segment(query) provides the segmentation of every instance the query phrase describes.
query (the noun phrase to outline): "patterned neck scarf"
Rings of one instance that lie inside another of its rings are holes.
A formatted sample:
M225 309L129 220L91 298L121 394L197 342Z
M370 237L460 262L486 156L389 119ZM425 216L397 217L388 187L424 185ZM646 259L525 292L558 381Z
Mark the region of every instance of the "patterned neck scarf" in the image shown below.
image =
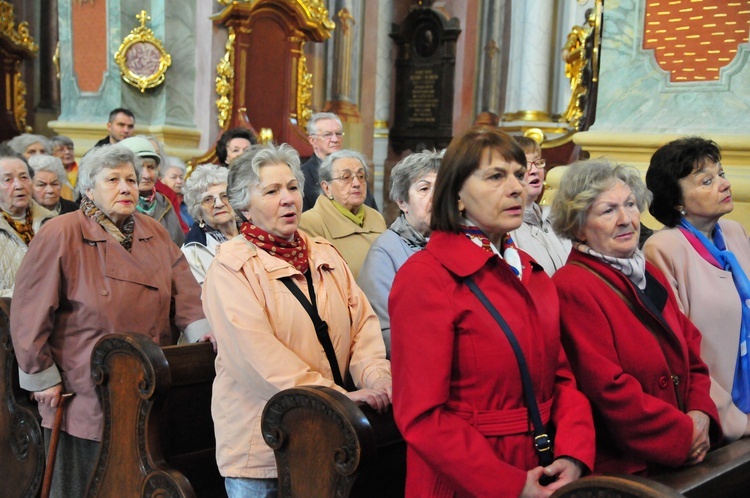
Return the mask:
M144 197L139 194L138 201L136 208L139 212L148 216L152 217L155 212L156 206L155 197L156 199L156 190L154 189L148 197Z
M598 253L582 242L577 242L573 244L577 250L598 259L627 276L635 286L642 290L646 289L646 283L645 258L640 249L636 248L633 254L628 258L619 258Z
M407 222L403 213L390 225L389 229L397 234L411 247L420 249L425 247L427 243L427 239Z
M464 218L460 227L462 233L474 243L483 249L493 254L500 256L509 266L512 272L521 280L523 268L518 250L511 236L507 234L503 237L502 244L502 253L495 247L484 233L477 227Z
M17 221L8 213L2 209L3 217L16 232L26 245L29 244L35 235L33 227L33 219L30 205L26 210L25 221Z
M281 240L271 234L249 222L244 222L240 227L240 233L249 241L270 254L286 261L303 274L307 271L309 267L307 246L303 238L301 238L298 232L295 232L294 238L291 242Z
M209 225L202 220L199 223L199 227L203 230L206 235L210 236L220 243L228 242L228 239L222 232L215 228Z
M129 252L131 252L135 219L132 213L124 222L121 230L87 197L83 196L81 200L80 207L81 211L88 217L103 227L105 231L109 234Z

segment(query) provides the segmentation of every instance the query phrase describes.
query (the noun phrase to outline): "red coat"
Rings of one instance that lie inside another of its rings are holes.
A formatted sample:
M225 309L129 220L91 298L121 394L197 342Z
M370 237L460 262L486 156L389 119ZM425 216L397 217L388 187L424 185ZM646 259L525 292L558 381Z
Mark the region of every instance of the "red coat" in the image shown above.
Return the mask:
M678 408L678 399L670 375L679 376L678 389L686 411L697 410L706 413L711 419L710 436L715 445L721 438L717 410L709 395L710 383L707 367L700 357L700 332L679 309L674 296L663 274L653 265L646 263L646 269L669 293L662 314L672 331L663 327L655 328L660 342L608 285L588 270L569 263L578 260L597 270L624 295L644 310L645 306L637 295L634 284L622 273L593 257L573 249L566 265L554 275L553 280L560 295L563 342L580 389L588 396L593 408L597 431L597 457L594 472L649 473L661 465L675 467L682 465L688 458L693 434L693 420Z
M523 282L514 276L505 262L477 246L461 234L434 232L424 250L410 257L396 275L389 301L392 335L393 404L396 421L408 445L406 495L417 497L505 497L518 496L524 485L527 471L539 465L523 395L520 374L512 348L500 328L483 306L460 279L470 275L502 314L521 344L531 373L534 391L546 422L551 420L556 427L555 456L572 456L591 468L594 456L594 432L589 403L577 389L560 342L558 298L553 284L542 268L522 252Z

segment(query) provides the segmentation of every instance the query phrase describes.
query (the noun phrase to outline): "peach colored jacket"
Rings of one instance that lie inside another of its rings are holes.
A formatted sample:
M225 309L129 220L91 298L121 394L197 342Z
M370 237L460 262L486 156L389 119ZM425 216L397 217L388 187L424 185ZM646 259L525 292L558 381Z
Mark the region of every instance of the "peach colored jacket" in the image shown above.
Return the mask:
M302 306L279 279L291 275L307 296L308 290L304 276L285 261L258 248L239 235L220 246L203 286L203 307L217 341L216 376L213 388L212 408L216 437L217 461L221 474L227 477L272 478L277 476L274 453L264 442L260 427L262 411L268 400L280 390L303 385L321 385L344 391L334 383L329 363L315 333L311 320ZM357 388L370 387L377 378L391 376L389 362L385 358L385 347L376 315L342 258L329 242L321 238L311 238L300 232L308 245L309 260L320 317L329 324L329 332L343 376L347 365Z
M731 394L738 351L741 316L741 302L730 272L715 267L698 254L678 228L665 228L651 235L644 247L646 258L664 272L676 296L681 309L701 332L703 339L701 345L701 355L711 374L711 396L718 408L725 439L731 441L740 438L747 425L748 417L733 403ZM734 253L746 274L750 276L750 243L743 226L734 221L722 220L720 224L728 249Z

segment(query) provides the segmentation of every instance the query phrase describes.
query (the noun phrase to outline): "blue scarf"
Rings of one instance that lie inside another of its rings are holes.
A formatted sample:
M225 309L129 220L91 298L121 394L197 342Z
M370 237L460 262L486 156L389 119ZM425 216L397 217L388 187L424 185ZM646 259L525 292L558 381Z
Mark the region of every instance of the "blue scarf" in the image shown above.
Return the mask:
M738 354L732 391L732 397L736 406L745 413L750 413L750 357L747 353L748 337L750 330L750 307L746 304L750 298L750 282L741 267L735 256L731 251L727 250L720 226L716 224L713 235L713 241L711 241L683 217L679 226L685 229L696 237L723 268L724 270L732 273L733 280L741 301L742 317L740 332Z

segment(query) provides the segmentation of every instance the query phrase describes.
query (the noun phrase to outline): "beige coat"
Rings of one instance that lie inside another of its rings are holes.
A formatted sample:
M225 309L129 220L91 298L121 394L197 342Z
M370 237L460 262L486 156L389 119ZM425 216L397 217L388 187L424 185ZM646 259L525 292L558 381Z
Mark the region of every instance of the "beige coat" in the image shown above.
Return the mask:
M286 262L258 248L243 237L236 237L220 246L203 284L203 307L217 340L216 377L213 388L212 409L216 437L217 461L221 474L226 477L272 478L277 476L273 451L264 442L260 427L262 411L268 400L281 390L303 385L327 386L343 392L334 382L329 362L318 340L311 320L302 306L279 279L291 275L307 296L308 292L305 277ZM309 262L320 316L329 325L329 332L343 376L347 365L357 388L370 387L377 378L390 376L390 364L385 358L385 348L377 319L363 292L358 288L345 262L328 241L319 238L313 239L301 233L308 243Z
M643 248L647 259L660 268L668 278L682 310L702 333L701 356L709 368L711 376L711 397L717 405L725 438L730 441L738 439L746 428L748 417L732 401L731 393L738 350L741 315L741 303L731 273L717 268L709 263L696 252L678 228L665 228L651 235ZM743 226L734 221L722 220L720 224L728 249L734 253L746 274L750 277L750 243Z
M20 267L11 306L11 334L19 366L20 387L30 391L41 391L62 382L66 391L77 393L67 407L62 430L75 437L99 441L102 433L102 412L91 377L90 356L96 341L108 333L140 333L150 337L159 345L174 344L171 327L173 323L193 341L208 331L200 301L200 290L182 253L158 222L136 212L132 251L128 252L96 222L77 211L51 219L32 241L27 255ZM51 427L55 410L40 404L44 427Z
M299 228L311 235L322 237L330 241L339 252L347 263L353 275L356 279L372 243L387 229L382 214L364 204L365 212L364 225L360 227L340 213L329 199L320 194L314 208L302 213Z
M26 244L5 219L3 216L0 216L0 297L12 297L17 272L28 249ZM32 218L33 220L32 225L35 234L38 233L43 223L55 216L55 214L47 210L32 200L31 202Z

